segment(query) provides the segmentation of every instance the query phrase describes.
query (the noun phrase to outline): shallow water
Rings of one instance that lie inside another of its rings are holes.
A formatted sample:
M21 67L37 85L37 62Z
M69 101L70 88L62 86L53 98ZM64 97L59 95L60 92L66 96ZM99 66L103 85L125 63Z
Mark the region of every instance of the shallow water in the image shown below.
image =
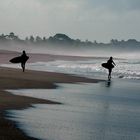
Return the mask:
M140 87L138 81L115 80L111 82L107 82L109 81L93 84L59 84L59 89L39 90L33 90L35 89L27 90L8 90L14 94L30 96L62 102L62 105L34 105L34 108L32 108L20 111L9 111L9 119L15 120L20 128L24 130L28 135L38 138L42 140L139 140L140 138Z

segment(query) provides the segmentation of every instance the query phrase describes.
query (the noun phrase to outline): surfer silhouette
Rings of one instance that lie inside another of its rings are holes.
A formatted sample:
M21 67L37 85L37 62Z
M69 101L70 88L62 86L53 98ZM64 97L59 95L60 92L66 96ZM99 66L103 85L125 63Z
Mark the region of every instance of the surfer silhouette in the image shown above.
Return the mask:
M112 68L113 70L114 66L116 66L116 65L113 60L113 57L110 57L108 61L106 62L108 63L102 63L102 66L107 69L108 69L108 73L109 71L108 76L108 80L111 80L111 76Z
M17 57L12 58L10 61L12 63L21 63L21 66L24 73L25 70L25 65L27 61L29 58L29 56L27 56L25 50L23 50L22 55Z
M21 57L21 66L24 73L25 70L25 64L29 58L26 54L25 50L23 50Z

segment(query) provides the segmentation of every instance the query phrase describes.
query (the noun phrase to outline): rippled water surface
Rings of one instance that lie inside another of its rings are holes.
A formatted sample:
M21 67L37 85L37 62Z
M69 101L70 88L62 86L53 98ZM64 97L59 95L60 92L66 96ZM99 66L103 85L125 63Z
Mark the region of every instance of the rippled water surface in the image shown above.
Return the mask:
M140 138L140 86L138 81L114 80L111 82L108 81L95 84L60 84L58 89L40 90L33 90L35 89L27 90L8 90L14 94L29 96L57 101L62 102L62 105L34 105L34 108L32 108L20 111L9 111L9 119L15 120L20 128L24 130L24 132L31 136L38 138L42 140L139 140Z

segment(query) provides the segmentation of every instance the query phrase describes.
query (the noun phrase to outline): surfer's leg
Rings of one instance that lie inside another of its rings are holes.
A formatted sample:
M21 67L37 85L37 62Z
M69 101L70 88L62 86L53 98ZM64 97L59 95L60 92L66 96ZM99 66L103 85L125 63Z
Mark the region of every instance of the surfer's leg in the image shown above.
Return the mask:
M108 80L111 80L111 75L112 69L109 69Z
M21 66L24 73L25 70L25 63L21 63Z
M108 74L108 80L110 80L110 74Z
M23 73L25 70L25 62L23 65Z

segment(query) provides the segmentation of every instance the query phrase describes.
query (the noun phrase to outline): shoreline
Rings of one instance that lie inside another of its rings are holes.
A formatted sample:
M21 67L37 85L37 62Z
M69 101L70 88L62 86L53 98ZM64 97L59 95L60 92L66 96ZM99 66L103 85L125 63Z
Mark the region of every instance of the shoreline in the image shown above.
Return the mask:
M27 70L23 73L21 69L9 68L0 67L0 94L0 111L1 109L0 116L0 138L6 140L13 140L17 139L24 140L38 140L27 136L16 126L15 122L11 121L7 119L6 118L7 115L6 110L15 110L19 109L19 110L27 108L32 106L32 104L62 104L57 102L46 100L23 96L14 95L4 90L11 89L32 89L30 88L39 89L43 89L41 88L47 89L51 89L56 88L58 87L54 84L57 83L96 83L104 80L95 79L91 79L82 77L75 76L68 74L57 73L51 72L45 72L39 71Z
M27 136L24 132L17 127L16 122L10 120L6 118L8 115L6 111L9 110L20 110L25 109L29 107L32 107L32 104L59 104L61 103L50 101L51 100L46 100L29 97L21 96L14 95L8 92L4 91L0 91L0 98L1 97L0 102L3 101L3 103L3 105L1 102L0 105L0 111L1 109L0 118L0 134L0 138L6 140L13 140L17 139L24 140L38 140L38 139ZM4 101L8 98L9 101ZM6 104L4 104L4 103L8 103ZM1 96L2 95L2 98Z

